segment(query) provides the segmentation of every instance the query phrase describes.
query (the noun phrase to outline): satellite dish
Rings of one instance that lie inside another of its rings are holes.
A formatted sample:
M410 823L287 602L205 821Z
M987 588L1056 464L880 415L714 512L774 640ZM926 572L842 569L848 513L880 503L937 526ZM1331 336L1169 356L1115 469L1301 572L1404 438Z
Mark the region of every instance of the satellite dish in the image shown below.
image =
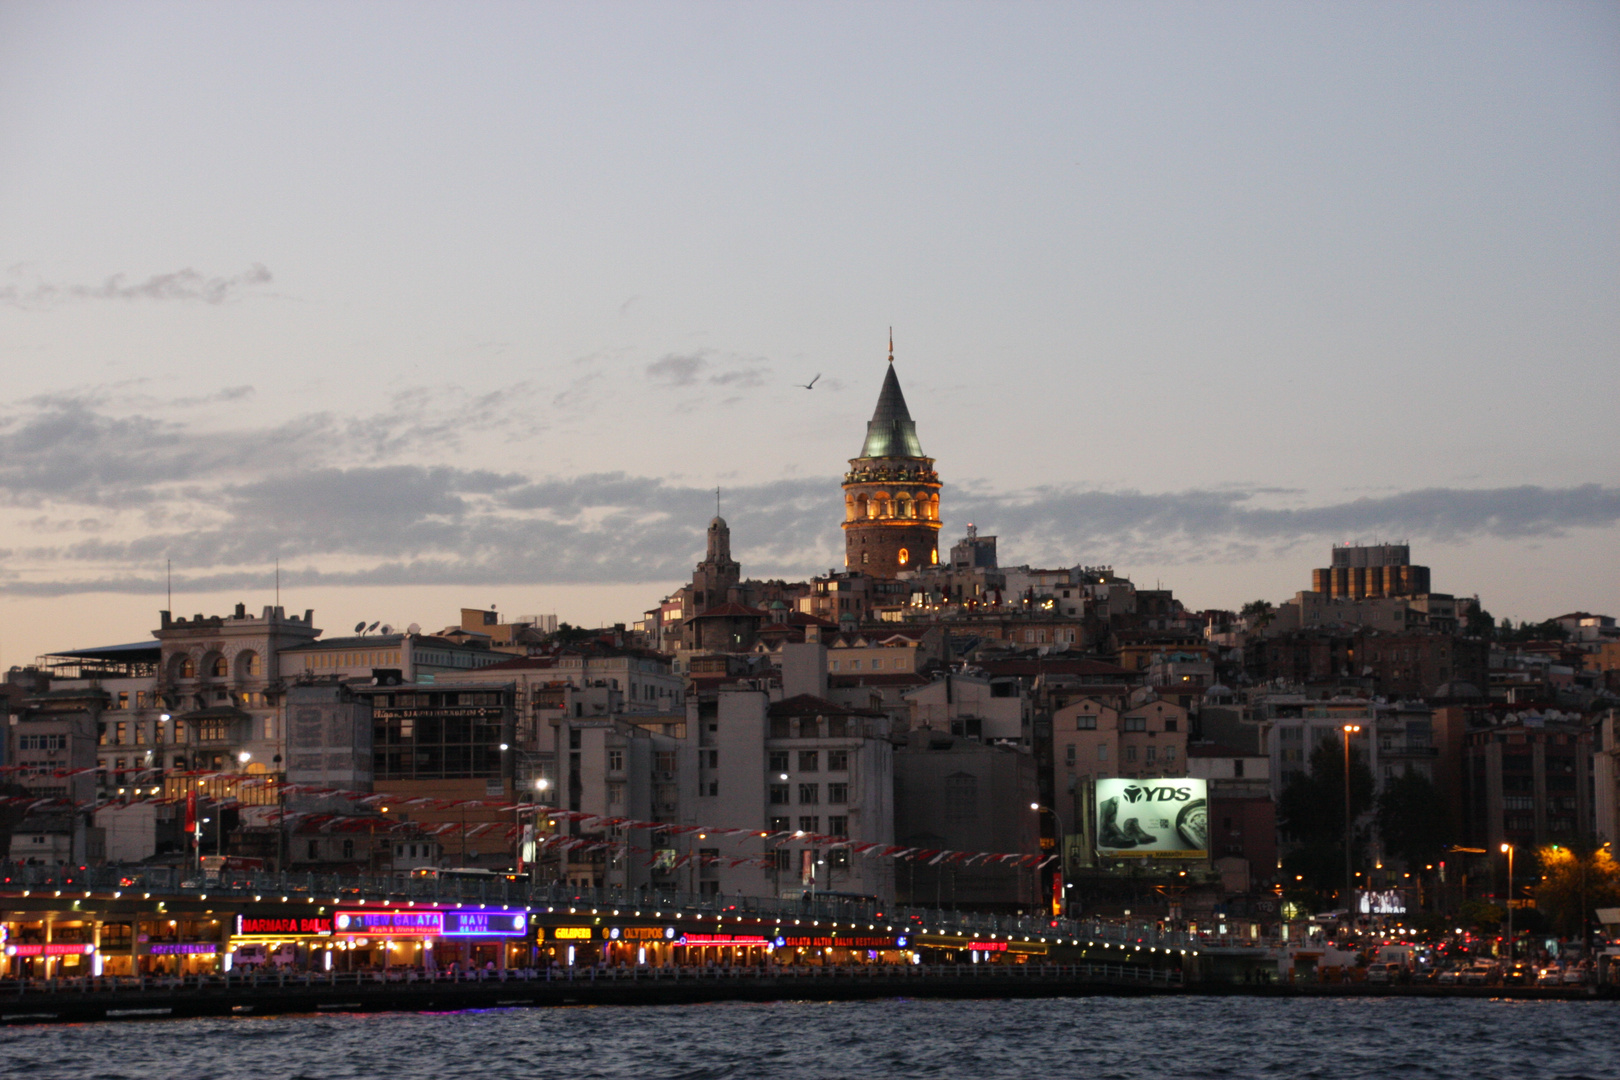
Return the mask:
M367 633L374 632L380 624L380 620L372 623L365 631Z
M354 631L356 633L363 633L366 623L362 620L355 626Z
M419 623L413 622L406 627L406 633L412 635L418 635L421 631L421 627Z
M381 628L381 634L388 635L393 633L393 627L389 624L384 624Z

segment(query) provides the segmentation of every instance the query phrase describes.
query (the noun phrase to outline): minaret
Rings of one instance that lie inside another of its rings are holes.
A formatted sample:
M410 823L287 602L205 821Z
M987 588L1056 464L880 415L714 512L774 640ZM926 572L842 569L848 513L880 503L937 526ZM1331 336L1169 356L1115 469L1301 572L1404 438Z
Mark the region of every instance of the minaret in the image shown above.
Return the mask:
M892 579L900 572L938 563L938 550L940 481L932 459L924 456L896 374L891 333L888 368L860 455L852 460L844 481L846 516L842 526L846 537L846 569Z

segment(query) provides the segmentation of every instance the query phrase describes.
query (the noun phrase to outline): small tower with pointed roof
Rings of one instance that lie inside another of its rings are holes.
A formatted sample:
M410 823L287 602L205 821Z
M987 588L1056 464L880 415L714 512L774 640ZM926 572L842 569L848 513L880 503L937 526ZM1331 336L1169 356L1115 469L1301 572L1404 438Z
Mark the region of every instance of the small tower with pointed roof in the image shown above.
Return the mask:
M852 460L844 480L845 504L846 569L884 578L894 578L901 572L938 563L940 481L932 460L923 453L896 374L891 333L888 368L860 455Z

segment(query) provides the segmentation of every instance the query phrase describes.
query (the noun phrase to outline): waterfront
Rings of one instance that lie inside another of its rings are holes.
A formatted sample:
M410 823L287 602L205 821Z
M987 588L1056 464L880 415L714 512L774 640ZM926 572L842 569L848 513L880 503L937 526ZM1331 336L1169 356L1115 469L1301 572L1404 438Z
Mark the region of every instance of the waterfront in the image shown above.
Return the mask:
M1190 997L1095 997L1013 1001L932 1001L897 999L855 1003L706 1004L688 1007L505 1009L432 1014L349 1014L9 1028L0 1033L2 1074L118 1080L182 1075L189 1080L244 1080L271 1075L296 1080L424 1080L453 1077L600 1078L629 1076L707 1080L748 1077L827 1078L852 1076L1013 1078L1084 1075L1089 1080L1155 1080L1183 1076L1360 1076L1607 1079L1615 1074L1613 1035L1620 1025L1620 1006L1613 1003L1384 999L1284 1000Z

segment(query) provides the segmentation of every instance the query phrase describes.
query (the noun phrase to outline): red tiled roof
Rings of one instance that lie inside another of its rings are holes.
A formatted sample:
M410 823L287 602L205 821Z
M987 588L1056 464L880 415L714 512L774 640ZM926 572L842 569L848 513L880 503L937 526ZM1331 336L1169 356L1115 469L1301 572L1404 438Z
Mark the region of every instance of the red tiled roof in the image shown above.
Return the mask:
M761 609L753 608L734 602L728 602L708 609L701 613L690 618L688 622L698 619L713 618L767 618L767 613Z
M998 675L1031 676L1046 674L1061 674L1083 676L1119 676L1133 674L1125 668L1101 661L1086 659L1007 659L982 661L978 666L989 673Z
M835 686L839 688L849 688L863 686L870 686L874 687L927 685L932 680L914 673L871 673L873 674L851 675L845 674L829 676L829 686Z
M862 710L848 708L809 694L801 694L769 705L768 715L772 717L815 716L880 716L885 714Z

